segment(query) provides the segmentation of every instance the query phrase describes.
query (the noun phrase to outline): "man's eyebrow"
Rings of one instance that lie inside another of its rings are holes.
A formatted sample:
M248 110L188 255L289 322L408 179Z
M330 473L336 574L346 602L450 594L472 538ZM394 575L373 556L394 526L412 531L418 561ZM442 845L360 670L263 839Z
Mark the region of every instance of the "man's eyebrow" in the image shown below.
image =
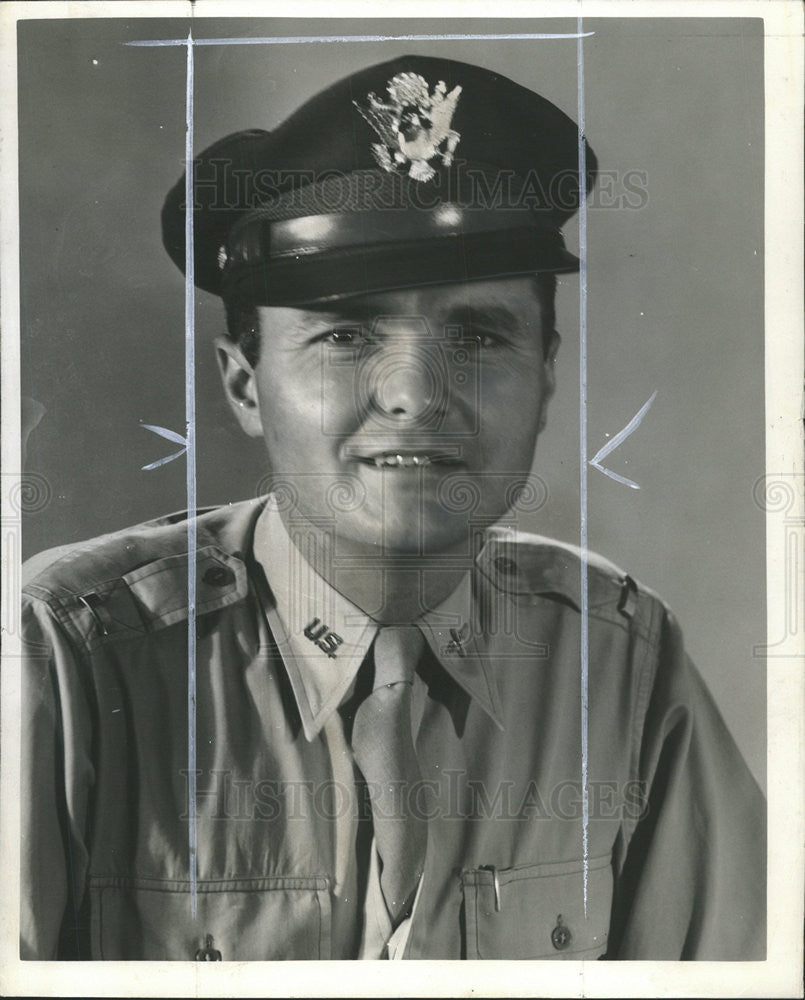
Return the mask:
M457 305L448 310L444 318L444 326L460 326L483 325L493 329L515 332L521 328L521 322L516 315L504 306L497 305L490 303L480 303L475 305L467 304Z
M388 315L388 308L375 308L369 303L357 301L340 305L331 306L320 309L309 310L308 314L316 317L317 321L334 326L347 325L358 323L364 324L371 322L377 315Z
M329 328L350 327L360 326L364 321L359 314L328 310L305 310L304 314L295 320L288 329L292 335L303 337L311 332L311 329L318 331Z
M338 324L354 318L353 314L347 311L321 310L315 310L307 309L305 312L305 320L311 318L315 321L327 325L338 325Z

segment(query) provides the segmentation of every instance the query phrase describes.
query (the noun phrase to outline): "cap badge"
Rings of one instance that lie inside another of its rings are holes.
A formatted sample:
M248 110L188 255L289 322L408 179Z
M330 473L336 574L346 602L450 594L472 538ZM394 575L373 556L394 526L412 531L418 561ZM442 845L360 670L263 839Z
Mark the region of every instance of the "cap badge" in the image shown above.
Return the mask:
M445 167L452 163L454 151L460 139L460 134L451 128L451 122L462 88L458 86L448 93L444 81L439 81L431 94L427 81L418 74L407 72L395 76L386 84L390 100L385 104L373 92L368 95L368 106L364 107L353 101L356 108L377 134L382 142L371 144L372 153L379 165L385 170L391 172L408 168L408 176L417 181L428 181L436 174L429 162L438 156Z

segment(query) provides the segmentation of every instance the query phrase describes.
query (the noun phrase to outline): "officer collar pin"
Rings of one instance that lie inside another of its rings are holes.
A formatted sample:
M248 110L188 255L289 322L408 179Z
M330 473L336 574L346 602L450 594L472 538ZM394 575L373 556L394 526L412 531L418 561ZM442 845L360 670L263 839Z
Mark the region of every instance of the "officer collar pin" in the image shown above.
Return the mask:
M436 174L429 162L438 156L445 167L452 163L454 152L461 135L450 126L462 88L456 85L448 94L445 81L439 81L431 94L427 81L420 75L409 71L395 75L387 84L388 102L381 101L372 91L367 98L369 106L363 107L356 101L352 101L356 108L377 134L381 141L370 146L378 164L386 171L393 172L408 167L408 176L417 181L428 181Z
M443 649L444 655L457 655L463 657L467 655L466 649L464 648L470 636L470 632L468 624L464 622L459 629L453 628L449 629L451 640Z
M338 648L343 644L343 638L332 630L316 616L303 630L304 636L312 642L331 659L336 657Z

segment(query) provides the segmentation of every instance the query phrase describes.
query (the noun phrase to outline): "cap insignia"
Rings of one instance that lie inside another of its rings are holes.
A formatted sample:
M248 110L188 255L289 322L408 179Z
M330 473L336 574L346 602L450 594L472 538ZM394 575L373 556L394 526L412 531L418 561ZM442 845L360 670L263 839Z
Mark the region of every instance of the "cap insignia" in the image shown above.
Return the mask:
M418 74L407 72L395 76L386 84L390 101L383 103L373 92L368 95L368 106L364 107L353 101L356 108L377 134L381 141L371 145L372 152L379 165L386 171L400 171L407 167L409 176L416 181L428 181L436 174L429 162L438 156L445 168L452 163L454 152L461 135L451 128L451 122L462 88L458 86L448 93L444 81L439 81L431 94L426 80Z

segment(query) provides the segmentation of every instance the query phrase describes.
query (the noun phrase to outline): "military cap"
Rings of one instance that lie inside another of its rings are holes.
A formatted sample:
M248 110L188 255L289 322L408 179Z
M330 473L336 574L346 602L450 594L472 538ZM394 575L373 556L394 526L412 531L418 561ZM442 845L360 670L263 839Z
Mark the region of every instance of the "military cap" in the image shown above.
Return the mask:
M405 56L355 72L311 98L273 131L239 131L213 144L194 160L194 276L197 286L220 296L241 295L258 305L310 304L344 296L404 287L548 271L577 271L578 259L566 249L560 227L579 207L579 133L575 123L547 99L493 71L458 61L421 56ZM163 239L168 253L182 270L185 265L185 177L169 192L162 211ZM595 183L596 157L585 141L587 191Z

